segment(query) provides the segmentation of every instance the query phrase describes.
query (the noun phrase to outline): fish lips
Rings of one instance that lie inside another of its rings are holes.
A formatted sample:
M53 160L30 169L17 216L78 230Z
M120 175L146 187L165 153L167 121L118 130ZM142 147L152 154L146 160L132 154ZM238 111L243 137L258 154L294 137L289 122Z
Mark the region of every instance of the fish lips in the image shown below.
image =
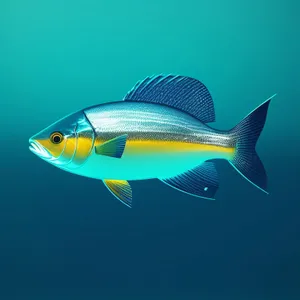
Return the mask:
M51 159L52 157L48 151L41 145L39 143L32 139L30 139L29 142L29 150L35 154L39 157L43 159Z

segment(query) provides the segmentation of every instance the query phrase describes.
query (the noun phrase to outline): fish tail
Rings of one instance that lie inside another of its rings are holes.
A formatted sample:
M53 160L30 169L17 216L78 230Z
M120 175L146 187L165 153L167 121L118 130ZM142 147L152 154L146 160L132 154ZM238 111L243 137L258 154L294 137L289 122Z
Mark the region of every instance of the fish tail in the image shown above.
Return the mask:
M241 175L258 188L267 193L267 175L264 167L255 149L257 141L262 131L265 124L268 108L271 100L275 95L267 100L259 106L249 114L237 125L229 132L233 135L236 140L236 145L235 154L230 162L233 166Z

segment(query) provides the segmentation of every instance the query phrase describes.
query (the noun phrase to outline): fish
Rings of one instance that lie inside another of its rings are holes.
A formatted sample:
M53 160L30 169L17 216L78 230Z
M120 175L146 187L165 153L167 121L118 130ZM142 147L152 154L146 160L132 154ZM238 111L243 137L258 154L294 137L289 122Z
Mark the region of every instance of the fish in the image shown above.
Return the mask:
M62 170L78 175L103 181L108 190L119 200L128 207L132 207L132 189L129 181L156 179L173 188L189 195L215 201L215 195L219 187L219 179L216 167L218 159L227 160L238 173L260 190L267 193L267 173L256 151L256 144L265 124L270 101L276 94L269 98L250 113L230 130L221 130L212 127L211 123L215 122L215 112L213 99L206 86L199 80L187 76L168 74L151 75L136 83L121 100L92 106L75 112L55 122L33 136L29 140L29 149L41 159Z

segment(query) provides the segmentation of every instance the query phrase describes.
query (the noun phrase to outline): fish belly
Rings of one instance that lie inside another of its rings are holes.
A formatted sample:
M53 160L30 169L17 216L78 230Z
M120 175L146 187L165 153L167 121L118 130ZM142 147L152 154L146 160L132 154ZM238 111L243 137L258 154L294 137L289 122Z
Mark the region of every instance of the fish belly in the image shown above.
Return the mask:
M207 160L215 158L218 158L217 153L197 152L199 153L151 153L140 155L133 155L124 153L120 159L111 157L98 155L94 153L91 155L85 164L73 172L79 175L97 179L133 180L142 180L154 178L169 178L182 173L195 167Z

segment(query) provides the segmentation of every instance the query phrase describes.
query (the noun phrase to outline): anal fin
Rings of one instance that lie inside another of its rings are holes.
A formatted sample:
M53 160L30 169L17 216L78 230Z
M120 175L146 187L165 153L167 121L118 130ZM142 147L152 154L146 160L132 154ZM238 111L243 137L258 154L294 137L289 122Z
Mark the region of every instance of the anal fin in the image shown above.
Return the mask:
M178 190L193 196L205 198L210 200L214 200L215 194L219 186L218 179L218 174L213 162L205 162L195 168L171 178L163 179L159 179L164 183Z
M103 181L105 185L114 196L124 204L129 207L131 208L132 206L132 190L130 184L125 180L103 180Z

